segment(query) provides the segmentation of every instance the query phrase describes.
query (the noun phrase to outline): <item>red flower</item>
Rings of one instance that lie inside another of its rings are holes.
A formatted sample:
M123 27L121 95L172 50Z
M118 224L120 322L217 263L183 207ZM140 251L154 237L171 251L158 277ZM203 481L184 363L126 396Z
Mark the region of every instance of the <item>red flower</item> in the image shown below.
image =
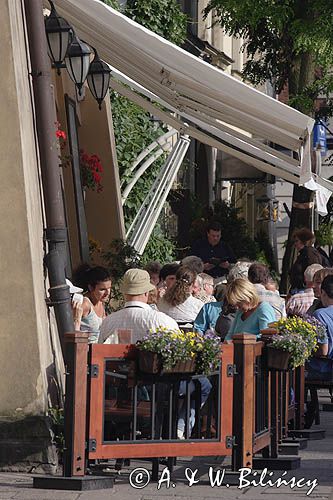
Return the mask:
M60 139L61 137L64 140L68 139L67 138L66 132L59 129L56 132L56 137Z
M96 190L97 192L101 192L103 188L101 184L101 174L103 171L103 169L100 158L95 154L90 155L82 150L80 152L80 166L81 170L82 186L87 189Z

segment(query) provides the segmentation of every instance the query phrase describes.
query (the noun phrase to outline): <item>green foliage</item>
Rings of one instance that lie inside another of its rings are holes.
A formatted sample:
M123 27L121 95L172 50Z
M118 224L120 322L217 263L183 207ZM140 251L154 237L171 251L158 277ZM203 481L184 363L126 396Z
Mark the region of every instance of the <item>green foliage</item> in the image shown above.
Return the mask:
M328 245L331 246L333 245L333 222L331 221L329 222L320 224L319 227L315 232L316 239L318 243L320 246L324 246Z
M213 210L206 210L198 205L194 208L194 212L197 217L201 213L201 217L193 220L190 235L191 242L205 235L206 225L208 220L212 219L220 222L222 227L222 238L233 250L237 258L243 257L252 260L256 260L259 250L257 243L252 239L248 233L246 220L239 216L239 210L223 201L214 202Z
M244 77L254 84L264 83L268 79L280 92L288 81L291 101L291 105L306 112L314 112L315 99L320 95L328 97L328 109L332 104L329 94L332 88L333 80L331 69L333 62L333 40L332 33L333 29L332 2L325 2L321 0L251 0L240 2L236 0L211 0L205 12L215 9L218 21L224 28L228 34L244 38L245 42L243 48L248 57L243 73ZM316 72L317 67L321 70Z
M256 260L265 264L269 266L271 269L275 267L274 264L274 255L272 246L269 240L268 234L262 230L257 233L254 241L258 244L259 251L256 257Z
M120 239L116 239L111 242L108 250L102 254L102 256L111 272L113 280L113 284L118 284L127 270L131 268L137 268L141 267L140 262L139 256L133 247L129 245Z
M176 0L128 0L124 13L129 17L164 38L178 45L182 44L186 37L187 17L181 10L179 5Z
M119 10L119 5L118 0L102 0L102 2L115 9Z
M114 91L111 95L111 100L118 164L120 177L122 184L127 184L133 176L133 172L131 172L131 167L138 155L156 139L162 135L165 131L161 126L156 127L152 121L150 114L146 112L139 106ZM146 171L137 182L127 199L124 208L125 221L126 227L128 227L141 206L165 160L166 156L163 153Z
M113 303L111 306L111 302L106 306L106 312L109 314L115 309L122 305L122 301L123 297L119 289L121 280L126 271L131 268L140 268L140 257L133 247L120 239L114 239L111 243L107 251L101 253L101 255L104 260L106 266L110 271L112 278L112 294L111 301L116 301L120 302L117 304Z
M164 234L160 225L156 224L153 231L148 243L142 256L141 261L143 265L151 261L157 261L163 264L169 262L175 261L175 244L169 239Z
M52 428L54 435L53 441L56 446L57 452L61 463L62 460L65 442L64 437L64 409L60 407L51 407L48 411L51 422Z

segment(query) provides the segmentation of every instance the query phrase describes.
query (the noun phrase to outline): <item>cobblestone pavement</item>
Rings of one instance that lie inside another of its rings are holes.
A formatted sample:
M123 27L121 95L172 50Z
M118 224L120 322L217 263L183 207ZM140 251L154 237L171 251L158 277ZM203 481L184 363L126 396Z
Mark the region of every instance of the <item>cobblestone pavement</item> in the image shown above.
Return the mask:
M181 458L177 462L177 466L171 476L168 488L166 480L161 483L159 489L157 483L151 483L141 489L135 489L129 483L129 476L132 470L139 467L150 470L151 466L148 462L133 461L130 468L124 468L116 480L113 489L82 492L34 489L32 485L32 478L30 474L8 473L0 473L0 500L14 499L19 500L136 500L220 500L224 499L265 500L281 500L291 496L293 500L298 500L307 498L333 500L333 412L321 412L321 423L320 428L326 429L326 439L309 441L307 448L300 451L301 461L301 468L288 472L283 478L295 481L305 480L299 483L302 487L281 486L281 488L265 486L246 486L245 480L237 486L225 487L227 480L223 480L224 486L211 486L208 475L209 467L214 471L225 468L228 463L223 461L223 457L213 457L202 459ZM194 479L199 482L189 487L188 480L197 468ZM275 472L272 481L276 480L283 472ZM312 483L316 478L318 485ZM167 479L166 472L162 479ZM312 487L313 491L307 496ZM269 479L268 475L263 483ZM164 467L160 467L162 473Z

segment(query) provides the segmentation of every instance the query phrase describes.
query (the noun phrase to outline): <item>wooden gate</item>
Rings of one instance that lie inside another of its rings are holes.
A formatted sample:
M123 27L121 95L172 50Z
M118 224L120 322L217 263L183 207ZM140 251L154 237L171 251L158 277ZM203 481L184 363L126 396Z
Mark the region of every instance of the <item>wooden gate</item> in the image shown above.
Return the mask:
M200 388L200 380L202 376L187 374L149 375L138 372L136 368L138 352L134 345L90 345L89 416L89 459L134 458L227 455L231 456L232 446L232 408L233 380L231 367L233 366L233 345L224 345L221 354L221 364L219 370L209 377L212 385L212 389L206 404L206 420L212 425L212 413L216 426L216 436L212 435L210 428L206 430L206 435L202 439ZM185 426L189 425L191 410L195 412L195 424L191 438L185 429L185 439L177 439L177 421L180 403L185 407ZM180 382L184 387L184 394L180 395ZM195 389L191 394L190 386ZM197 400L193 404L193 396Z

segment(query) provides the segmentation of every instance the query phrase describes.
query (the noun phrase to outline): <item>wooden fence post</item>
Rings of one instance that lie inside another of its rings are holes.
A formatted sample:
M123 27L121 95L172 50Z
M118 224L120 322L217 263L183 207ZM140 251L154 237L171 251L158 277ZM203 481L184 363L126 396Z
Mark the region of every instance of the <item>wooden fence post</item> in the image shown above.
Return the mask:
M80 476L85 476L86 446L86 420L87 398L88 333L78 331L65 334L65 350L66 382L65 389L64 436L65 440L63 476L67 477Z
M255 335L249 334L237 334L233 336L234 350L234 362L236 369L234 376L233 409L233 434L235 437L235 444L232 457L232 467L235 472L243 467L247 467L252 468L253 451L254 413L254 372L255 354L254 347L256 343L256 339Z

